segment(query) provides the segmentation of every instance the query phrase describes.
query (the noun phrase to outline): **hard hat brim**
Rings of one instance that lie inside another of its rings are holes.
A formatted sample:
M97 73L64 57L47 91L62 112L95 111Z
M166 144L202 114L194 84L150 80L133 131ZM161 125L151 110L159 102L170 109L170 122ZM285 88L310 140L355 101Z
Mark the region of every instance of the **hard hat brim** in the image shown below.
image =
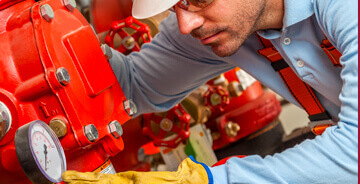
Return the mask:
M160 13L166 10L167 10L176 4L179 0L134 0L133 4L132 13L133 17L137 19L143 19L151 17Z

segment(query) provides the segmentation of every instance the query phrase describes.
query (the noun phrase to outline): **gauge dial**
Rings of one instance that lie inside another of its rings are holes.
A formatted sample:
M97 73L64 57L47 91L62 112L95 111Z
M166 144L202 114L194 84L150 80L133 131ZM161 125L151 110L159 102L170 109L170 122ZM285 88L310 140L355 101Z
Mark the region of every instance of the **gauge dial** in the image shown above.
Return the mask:
M37 120L27 124L19 128L16 133L15 138L15 145L18 158L21 165L24 171L32 182L37 183L56 183L62 181L61 175L66 169L66 161L63 149L58 138L48 125L41 121Z

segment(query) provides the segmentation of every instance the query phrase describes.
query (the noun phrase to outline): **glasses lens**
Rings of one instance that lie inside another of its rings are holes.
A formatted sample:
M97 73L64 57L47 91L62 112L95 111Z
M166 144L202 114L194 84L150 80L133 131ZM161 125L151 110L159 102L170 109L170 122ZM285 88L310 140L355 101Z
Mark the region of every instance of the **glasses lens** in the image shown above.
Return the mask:
M214 1L215 0L182 0L179 2L179 6L184 9L191 11L198 11L206 7ZM184 6L186 8L184 8L180 6Z
M194 12L198 11L204 8L213 2L215 0L180 0L177 4L177 6L185 10L191 11ZM174 12L175 12L175 6L172 7L167 10Z

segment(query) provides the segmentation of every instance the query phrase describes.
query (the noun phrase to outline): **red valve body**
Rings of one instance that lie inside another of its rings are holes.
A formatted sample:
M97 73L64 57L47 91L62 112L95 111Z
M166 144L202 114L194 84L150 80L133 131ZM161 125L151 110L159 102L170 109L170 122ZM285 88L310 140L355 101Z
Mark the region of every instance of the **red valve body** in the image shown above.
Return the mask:
M225 106L223 111L213 116L209 120L206 124L213 132L218 132L220 135L220 139L214 140L213 149L217 150L226 146L240 139L250 135L260 130L268 125L278 118L281 111L280 101L276 98L275 94L268 92L264 92L261 85L258 81L256 81L242 91L240 96L231 98L229 103ZM227 135L225 129L226 123L230 121L239 124L240 129L236 136L232 137ZM235 73L239 70L235 69L225 73L223 74L229 83L235 81L240 82L240 81ZM212 84L211 80L208 84Z

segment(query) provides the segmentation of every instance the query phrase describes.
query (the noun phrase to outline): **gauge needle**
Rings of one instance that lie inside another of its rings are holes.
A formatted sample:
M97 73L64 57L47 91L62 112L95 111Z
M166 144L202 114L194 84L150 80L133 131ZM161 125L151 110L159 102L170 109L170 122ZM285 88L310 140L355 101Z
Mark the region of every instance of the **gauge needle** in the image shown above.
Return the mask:
M48 154L47 150L47 146L45 144L43 145L44 147L45 161L45 170L47 170L47 152Z

